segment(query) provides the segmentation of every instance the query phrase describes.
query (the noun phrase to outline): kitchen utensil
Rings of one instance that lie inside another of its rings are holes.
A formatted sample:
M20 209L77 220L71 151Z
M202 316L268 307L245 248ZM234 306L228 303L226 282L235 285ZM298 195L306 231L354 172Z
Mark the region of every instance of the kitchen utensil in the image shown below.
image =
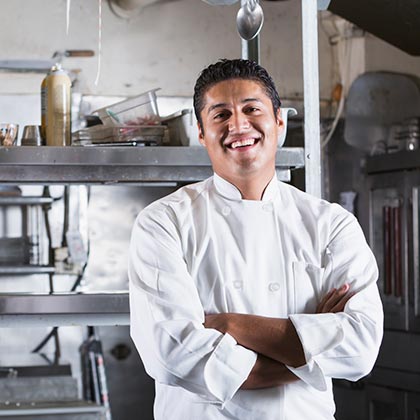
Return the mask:
M0 123L0 144L4 146L11 146L14 144L18 134L18 128L19 128L18 124L8 123Z
M21 140L21 146L39 146L43 145L40 129L40 126L36 125L28 125L24 127L24 128Z
M237 16L237 29L240 36L245 40L249 41L256 37L259 33L263 25L264 20L264 16L263 11L257 0L247 0L242 6L239 10Z
M192 109L183 109L162 119L162 123L168 127L169 135L169 145L174 146L200 146L197 123Z

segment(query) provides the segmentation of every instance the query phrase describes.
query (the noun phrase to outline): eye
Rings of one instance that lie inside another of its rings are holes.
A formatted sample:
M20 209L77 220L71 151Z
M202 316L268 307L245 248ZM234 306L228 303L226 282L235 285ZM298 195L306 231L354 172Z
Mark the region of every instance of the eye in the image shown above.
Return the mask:
M246 108L246 112L249 113L256 113L261 110L257 107L254 106L250 106Z
M225 111L223 111L216 113L213 117L213 119L218 120L223 120L227 118L228 118L229 114L229 113Z

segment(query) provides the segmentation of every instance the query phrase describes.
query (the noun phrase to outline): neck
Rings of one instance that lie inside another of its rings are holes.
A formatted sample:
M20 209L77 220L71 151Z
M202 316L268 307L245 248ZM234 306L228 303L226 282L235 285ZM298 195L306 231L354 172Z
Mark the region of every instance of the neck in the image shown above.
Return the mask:
M241 192L242 199L249 200L254 200L258 201L262 200L263 195L266 188L272 179L274 175L275 171L274 170L258 176L240 177L242 176L234 177L227 177L219 175L235 186Z

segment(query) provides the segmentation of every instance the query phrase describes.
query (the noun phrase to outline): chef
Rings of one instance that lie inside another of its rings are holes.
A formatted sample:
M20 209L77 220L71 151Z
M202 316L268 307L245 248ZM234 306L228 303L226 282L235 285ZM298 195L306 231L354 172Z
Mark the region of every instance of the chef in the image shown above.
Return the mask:
M314 197L278 180L275 171L277 140L284 127L280 111L280 100L273 81L265 69L249 60L221 60L203 70L195 85L194 106L199 128L199 140L207 150L215 174L205 181L184 187L146 207L138 216L133 227L129 259L131 334L149 375L156 380L156 393L154 412L156 420L213 420L226 419L249 420L333 420L335 409L332 390L332 378L343 378L354 381L370 373L377 356L383 329L383 312L376 283L378 272L374 257L354 216L339 206Z

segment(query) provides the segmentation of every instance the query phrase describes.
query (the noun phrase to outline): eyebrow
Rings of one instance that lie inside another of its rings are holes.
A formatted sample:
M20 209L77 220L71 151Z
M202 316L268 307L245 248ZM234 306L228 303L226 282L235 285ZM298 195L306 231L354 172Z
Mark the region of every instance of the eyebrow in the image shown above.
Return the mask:
M223 108L229 106L225 103L218 103L209 107L209 108L207 112L208 113L212 112L214 109ZM255 102L259 102L259 103L263 102L259 99L257 98L247 98L243 100L242 99L241 103Z

